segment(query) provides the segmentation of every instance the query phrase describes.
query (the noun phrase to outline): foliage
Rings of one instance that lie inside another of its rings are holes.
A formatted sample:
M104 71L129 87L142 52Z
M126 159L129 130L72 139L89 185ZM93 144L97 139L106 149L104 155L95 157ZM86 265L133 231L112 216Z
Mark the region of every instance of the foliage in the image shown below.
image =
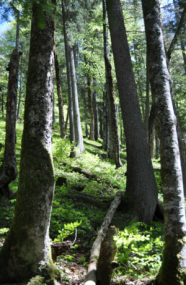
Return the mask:
M68 236L73 234L76 228L80 225L81 225L82 221L78 222L76 222L72 223L64 224L64 228L63 228L60 230L58 230L59 234L57 237L57 238L54 239L54 242L63 242L65 238L69 237Z
M120 273L129 275L134 276L140 278L140 275L144 277L151 277L156 274L157 274L161 265L163 246L163 225L156 222L151 223L151 225L147 225L142 223L135 223L132 221L129 226L125 227L124 231L119 231L118 237L115 237L118 247L118 252L117 261L119 262L120 266L118 270Z

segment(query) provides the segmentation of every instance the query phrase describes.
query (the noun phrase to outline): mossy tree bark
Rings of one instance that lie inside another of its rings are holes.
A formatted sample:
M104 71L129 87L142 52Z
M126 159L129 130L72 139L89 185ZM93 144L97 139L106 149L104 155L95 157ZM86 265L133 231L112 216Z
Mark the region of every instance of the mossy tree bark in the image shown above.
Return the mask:
M127 154L127 180L126 197L130 205L136 216L136 219L144 222L148 222L152 220L157 204L157 188L151 161L147 143L146 135L141 115L137 93L134 77L130 55L126 32L124 25L123 15L120 0L111 1L107 0L107 7L110 31L117 79L120 101L126 138Z
M4 158L3 163L1 167L0 180L0 195L6 196L10 198L12 194L8 186L10 182L16 178L18 173L17 168L15 148L16 136L16 116L17 94L18 77L19 59L20 55L16 48L12 53L11 56L10 62L7 69L9 72L9 77L7 97L7 101L6 124L6 130L5 147Z
M0 252L0 284L5 283L29 281L30 280L29 284L37 284L42 283L51 284L58 284L56 280L61 278L57 268L53 265L51 257L49 235L49 229L54 189L54 172L51 151L52 129L53 79L54 53L54 22L51 17L45 11L44 18L45 26L42 30L38 26L39 13L41 10L41 4L34 3L33 8L29 62L25 105L24 128L22 142L20 173L15 214L9 233Z
M163 259L162 266L156 280L156 284L163 285L168 285L172 284L177 285L186 284L186 234L185 211L182 174L178 140L176 126L176 118L174 111L171 97L170 82L170 77L167 65L167 60L166 56L161 23L159 0L142 0L146 34L148 58L149 60L149 73L152 93L156 114L155 119L156 127L160 141L161 173L163 185L164 207L165 229L165 246L163 254Z

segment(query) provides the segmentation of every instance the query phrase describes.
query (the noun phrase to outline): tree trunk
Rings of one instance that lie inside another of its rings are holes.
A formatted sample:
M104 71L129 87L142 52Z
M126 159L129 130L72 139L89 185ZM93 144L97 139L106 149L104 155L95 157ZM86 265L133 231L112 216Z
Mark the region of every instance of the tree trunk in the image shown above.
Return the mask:
M108 113L106 101L107 95L105 90L103 93L103 149L106 151L108 151L108 134L109 136L108 132L109 130L108 123Z
M126 138L127 154L127 178L126 197L130 205L136 216L136 219L140 221L147 222L151 221L153 218L157 203L157 188L151 161L148 149L144 125L142 121L136 87L134 77L128 44L127 40L126 31L124 26L122 10L120 0L111 1L107 0L107 7L113 52L120 100Z
M149 74L153 99L155 105L156 119L156 127L160 141L161 171L163 186L164 206L165 228L165 247L163 253L163 260L162 265L155 284L168 285L172 284L177 285L185 284L186 280L185 276L186 264L186 256L185 227L186 229L182 174L178 141L176 126L176 119L173 108L171 96L170 83L170 77L167 65L163 35L161 24L160 9L158 0L149 1L147 0L142 0L147 43L147 48L149 63Z
M6 196L10 198L11 192L8 187L9 183L16 178L18 173L17 168L15 148L16 136L16 117L17 95L18 72L19 54L15 48L12 53L11 57L10 62L7 69L9 72L9 78L7 98L7 102L6 123L6 130L5 147L4 158L3 163L1 167L0 182L0 195Z
M75 134L75 138L76 146L79 148L80 152L84 152L84 148L82 131L81 124L79 108L78 96L77 83L75 67L74 55L73 48L71 45L69 48L70 57L71 75L72 84L73 106L74 122Z
M59 64L56 52L55 51L54 57L55 55L55 64L56 80L57 89L58 99L59 114L59 118L60 134L61 138L64 138L65 140L66 136L64 122L63 105L63 101L61 88L60 81Z
M65 52L67 71L68 90L69 112L70 124L70 139L71 143L75 142L75 138L74 121L73 112L72 93L72 85L70 73L70 66L69 53L69 49L67 36L66 17L66 13L65 0L62 0L62 7L63 25L64 38L65 46ZM75 153L74 148L72 145L72 151L71 149L70 157L76 157L76 151Z
M148 132L149 136L148 138L149 144L149 149L151 157L152 159L154 156L154 141L155 129L154 131L155 123L155 109L154 104L152 104L149 118L149 128Z
M99 123L98 114L97 98L97 94L96 90L93 90L92 99L93 103L94 119L94 136L96 141L98 141L99 137L99 128L98 121ZM93 78L93 86L96 86L96 80L97 79Z
M145 116L145 127L147 139L147 143L149 143L149 96L150 98L149 93L150 93L149 90L149 80L148 61L147 54L146 57L146 101Z
M51 151L52 129L52 107L53 85L53 77L54 55L53 49L54 45L54 23L50 15L44 14L45 28L41 30L38 26L38 15L41 8L36 2L33 7L29 63L27 83L24 123L24 129L23 133L20 172L16 206L14 219L9 233L3 246L0 253L0 283L27 282L30 280L30 284L60 284L55 280L60 278L60 273L52 262L51 255L49 235L49 228L55 182Z
M94 113L93 108L92 95L91 82L91 78L89 74L87 76L88 95L88 106L89 110L90 122L90 140L94 140L93 141L95 140L94 133Z
M96 282L97 280L96 275L98 259L100 254L101 244L108 229L108 227L110 224L113 216L117 208L121 201L121 192L117 192L114 201L112 202L108 211L105 218L99 231L97 237L94 242L91 250L90 263L89 261L88 273L87 273L85 285L90 285L88 284L94 285L98 284Z
M20 75L19 90L19 97L17 111L17 115L16 119L18 119L20 116L20 107L21 103L22 89L22 59L21 61L20 71Z
M100 121L99 119L100 125L100 138L103 139L103 109L102 111L101 107L99 107L99 117Z
M106 84L107 96L108 106L108 110L110 137L112 149L111 153L115 163L117 169L118 168L122 166L122 164L120 158L120 149L119 140L118 125L116 109L115 98L113 82L112 73L112 68L109 59L108 37L108 35L106 27L107 18L106 13L106 2L107 1L103 0L103 16L104 24L103 29L104 35L103 33L104 41L104 52L105 64Z

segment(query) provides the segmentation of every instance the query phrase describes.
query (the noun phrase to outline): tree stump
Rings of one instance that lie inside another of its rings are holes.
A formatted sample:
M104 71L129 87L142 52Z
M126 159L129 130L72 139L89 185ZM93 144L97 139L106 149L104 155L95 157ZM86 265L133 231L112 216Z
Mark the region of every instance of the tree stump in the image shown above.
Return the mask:
M105 285L105 284L109 285L110 283L112 274L114 267L112 264L113 260L114 261L117 250L116 242L113 238L114 236L118 234L118 230L115 226L111 226L108 231L107 235L103 241L101 245L100 254L98 261L97 270L97 284L101 285Z

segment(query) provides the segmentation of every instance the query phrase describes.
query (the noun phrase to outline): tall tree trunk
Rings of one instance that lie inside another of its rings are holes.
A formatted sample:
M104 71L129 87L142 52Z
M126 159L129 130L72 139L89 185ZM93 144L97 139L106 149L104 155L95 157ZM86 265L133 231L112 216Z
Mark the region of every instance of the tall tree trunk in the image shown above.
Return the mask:
M103 148L106 152L108 149L108 113L106 101L107 96L106 91L103 91Z
M62 0L62 8L63 26L64 37L65 47L65 53L67 70L67 74L68 90L69 111L70 125L70 139L71 143L75 142L75 138L74 119L73 112L72 93L72 85L70 73L70 68L69 49L67 36L66 17L66 13L65 0ZM73 146L70 155L70 157L76 157L76 153L73 149L75 148Z
M92 94L91 82L91 78L89 74L87 76L88 95L88 106L89 110L90 122L90 140L94 140L93 141L95 140L94 133L94 113L93 109Z
M72 83L73 107L74 121L75 133L75 138L76 146L79 148L80 152L84 152L84 147L82 131L81 124L79 107L78 96L77 83L75 67L74 55L73 48L72 46L69 47L70 51L70 57L71 75Z
M178 285L185 284L186 280L185 274L186 266L186 246L185 229L186 229L182 174L178 141L176 126L176 119L173 108L171 96L170 83L170 77L167 65L163 35L161 24L160 9L158 0L149 1L147 0L142 0L146 34L148 58L149 60L149 73L153 100L155 105L156 119L156 127L160 141L161 171L163 186L164 206L165 228L165 247L163 253L163 260L161 269L157 277L156 284L167 285L173 284Z
M33 7L29 63L27 85L25 108L24 127L22 142L20 173L16 206L14 219L10 230L2 249L0 253L0 283L28 282L30 279L30 284L59 284L54 278L60 279L60 274L57 268L52 262L50 249L49 228L55 182L51 150L52 130L52 106L53 84L53 77L54 55L53 51L54 43L54 23L50 16L45 13L44 18L45 24L45 28L41 30L38 26L38 15L41 8L36 2Z
M7 97L7 101L6 124L6 130L5 147L3 164L2 164L0 172L0 195L6 196L10 198L11 192L8 186L10 182L16 178L18 173L17 168L15 148L16 136L16 116L17 94L18 71L19 54L15 48L12 53L9 65L7 69L9 72L9 79Z
M22 59L21 61L20 70L20 74L19 89L19 97L17 111L17 115L16 119L18 119L20 116L20 109L21 103L22 89L22 73L23 75L22 70Z
M147 54L146 57L146 102L145 106L146 104L145 113L145 127L147 139L147 143L149 143L149 96L150 98L149 93L150 93L149 90L150 92L149 87L149 80L148 61Z
M100 138L103 139L103 109L102 111L101 107L99 107L99 117L100 121L99 119L100 127Z
M55 59L55 64L56 80L57 89L58 99L59 114L59 118L60 134L61 138L66 138L65 128L64 123L65 125L64 121L63 106L63 101L61 88L60 81L59 64L56 52L54 53Z
M152 104L149 118L149 128L148 132L149 138L148 136L149 145L149 149L151 157L152 159L154 156L154 137L155 131L154 133L155 123L155 109L154 104Z
M129 50L126 33L124 25L123 16L120 0L111 1L107 0L107 7L113 52L120 100L126 138L127 154L127 177L126 198L128 198L128 202L131 206L131 208L135 213L137 219L144 222L148 222L152 220L157 204L157 188L151 161L148 149L144 125L142 121L137 93Z
M93 102L94 118L94 136L96 141L98 141L99 137L99 126L98 121L99 123L98 117L98 113L97 98L97 93L95 89L93 91L92 98ZM96 80L97 79L93 78L93 86L96 86Z
M116 109L115 98L113 82L112 73L112 68L109 59L108 35L106 25L107 20L106 9L106 2L107 1L103 0L103 18L104 22L103 26L104 48L105 68L106 80L107 98L108 104L108 110L110 137L112 149L111 153L115 163L117 169L118 168L122 166L122 164L120 158L120 151L119 138L118 125Z

